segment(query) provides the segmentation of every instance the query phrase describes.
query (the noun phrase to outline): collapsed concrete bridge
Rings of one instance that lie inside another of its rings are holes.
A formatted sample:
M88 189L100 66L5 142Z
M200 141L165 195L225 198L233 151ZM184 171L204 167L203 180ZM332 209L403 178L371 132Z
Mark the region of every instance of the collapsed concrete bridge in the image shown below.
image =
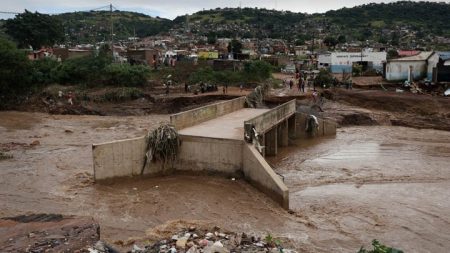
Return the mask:
M287 209L289 208L289 191L283 181L273 170L263 157L267 155L276 155L279 147L287 146L289 139L305 135L306 119L307 115L296 113L295 99L272 109L259 109L245 108L245 96L235 99L206 106L176 114L170 116L171 123L178 131L181 143L177 160L168 167L159 162L145 162L145 154L147 150L147 136L93 145L94 173L95 180L101 180L118 177L131 176L137 176L141 174L142 168L145 175L151 175L155 176L178 172L200 173L204 172L224 175L232 177L243 177L250 183ZM336 125L332 122L320 120L318 131L318 135L336 134ZM245 141L255 129L260 137L260 144L264 147L261 151L251 143Z

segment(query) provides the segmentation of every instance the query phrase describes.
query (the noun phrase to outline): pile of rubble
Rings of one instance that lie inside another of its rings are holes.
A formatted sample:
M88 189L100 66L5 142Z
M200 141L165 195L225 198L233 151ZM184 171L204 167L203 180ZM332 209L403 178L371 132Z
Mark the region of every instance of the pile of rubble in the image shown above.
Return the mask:
M290 253L294 251L283 248L280 242L275 240L269 235L263 239L253 236L249 236L244 233L239 235L234 233L226 233L220 232L220 227L216 227L212 230L215 232L201 231L197 230L196 227L191 226L189 229L180 232L174 235L169 239L161 240L155 243L141 247L134 245L130 253L153 253L157 252L164 253L217 253L242 252L257 252Z
M131 250L127 252L132 253L210 253L251 252L291 253L296 251L282 248L281 241L275 240L272 236L268 235L264 238L250 236L244 233L241 234L221 232L220 227L215 227L210 231L197 229L196 227L192 226L187 229L182 230L168 238L157 241L153 243L146 242L148 245L142 245L134 244ZM101 252L92 250L91 252Z

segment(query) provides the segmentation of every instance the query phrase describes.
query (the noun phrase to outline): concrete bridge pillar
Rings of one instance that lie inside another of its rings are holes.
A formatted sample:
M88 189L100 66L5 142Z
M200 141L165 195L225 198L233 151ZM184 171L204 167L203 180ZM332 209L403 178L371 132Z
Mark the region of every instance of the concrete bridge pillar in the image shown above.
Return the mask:
M289 118L288 119L288 134L290 138L297 138L296 127L296 116L295 114Z
M265 134L264 142L265 148L265 155L272 156L273 156L277 155L278 147L278 135L277 126L275 126Z
M280 123L278 127L279 127L278 131L279 135L278 139L278 143L281 147L285 147L288 146L289 142L288 127L288 122L289 121L285 120L284 121Z

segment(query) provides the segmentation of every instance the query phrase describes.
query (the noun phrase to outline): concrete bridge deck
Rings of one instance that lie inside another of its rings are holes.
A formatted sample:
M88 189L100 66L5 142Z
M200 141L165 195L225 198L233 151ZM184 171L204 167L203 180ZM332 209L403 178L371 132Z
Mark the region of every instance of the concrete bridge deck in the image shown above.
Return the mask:
M186 128L180 130L179 135L202 137L215 138L222 139L243 140L244 136L244 122L248 120L263 114L271 109L260 109L244 108L239 110L196 125Z

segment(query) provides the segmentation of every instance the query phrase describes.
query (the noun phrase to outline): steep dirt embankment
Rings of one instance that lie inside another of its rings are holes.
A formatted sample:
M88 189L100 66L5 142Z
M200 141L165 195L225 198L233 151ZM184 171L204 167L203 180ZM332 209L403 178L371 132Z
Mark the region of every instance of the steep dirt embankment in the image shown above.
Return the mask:
M52 114L73 115L90 115L113 116L122 116L158 114L169 114L196 108L202 106L238 97L240 94L225 94L214 92L195 95L183 93L165 94L155 94L146 92L138 95L138 97L134 97L130 95L125 96L120 89L105 89L98 91L92 91L87 94L75 94L71 105L66 97L59 97L56 95L43 92L42 94L36 94L20 105L10 108L18 111L39 112L44 112Z
M450 131L450 100L447 98L428 95L422 95L407 93L400 93L379 91L357 90L347 90L338 89L325 91L323 95L333 102L324 105L327 116L335 117L341 125L372 125L372 124L405 126L417 128L429 128Z

